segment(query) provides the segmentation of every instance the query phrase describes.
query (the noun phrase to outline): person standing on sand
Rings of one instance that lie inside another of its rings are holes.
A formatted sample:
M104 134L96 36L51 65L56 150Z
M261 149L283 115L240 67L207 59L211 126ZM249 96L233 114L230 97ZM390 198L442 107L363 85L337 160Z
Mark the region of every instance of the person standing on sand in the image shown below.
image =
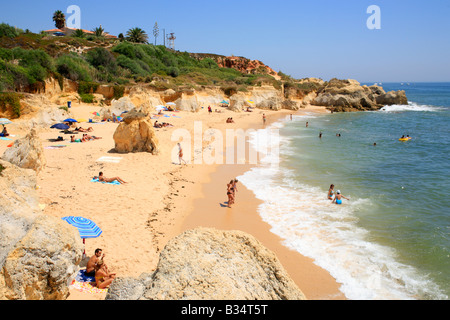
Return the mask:
M179 155L179 160L180 166L182 161L186 164L185 165L187 164L185 160L183 158L183 151L180 143L178 143L179 150L178 157Z
M266 116L267 115L263 114L263 124L267 123L266 122Z
M234 180L231 180L227 186L228 205L229 208L231 208L231 204L234 204L234 190L233 186Z
M236 198L237 186L238 181L239 180L235 179L234 178L232 186L233 190L233 203L234 203Z

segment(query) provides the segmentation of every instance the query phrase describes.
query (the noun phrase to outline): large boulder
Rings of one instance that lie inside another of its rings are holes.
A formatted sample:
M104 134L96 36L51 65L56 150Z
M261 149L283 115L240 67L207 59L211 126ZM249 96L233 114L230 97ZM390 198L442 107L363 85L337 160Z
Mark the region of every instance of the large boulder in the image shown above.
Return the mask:
M22 168L28 169L32 169L39 173L46 165L46 161L42 144L37 134L35 129L31 129L31 131L23 138L18 139L14 142L13 146L7 149L4 153L2 157L3 160L10 162Z
M156 271L152 274L143 274L138 278L117 278L111 286L106 299L111 300L208 300L300 300L306 298L284 269L275 255L252 236L240 231L223 231L207 228L200 228L193 230L187 231L170 241L161 253L159 262Z
M401 90L399 91L391 91L376 97L376 102L381 105L385 106L386 105L406 105L409 103L408 102L405 91Z
M8 162L0 161L0 220L0 300L59 300L66 299L69 294L68 284L76 275L83 251L83 245L77 229L60 219L42 214L38 204L36 189L36 173L32 170L22 169Z
M148 115L144 113L133 110L131 112L127 113L123 119L123 122L119 125L114 134L115 148L116 152L120 153L143 152L148 152L154 154L159 154L158 141L152 124L148 119Z

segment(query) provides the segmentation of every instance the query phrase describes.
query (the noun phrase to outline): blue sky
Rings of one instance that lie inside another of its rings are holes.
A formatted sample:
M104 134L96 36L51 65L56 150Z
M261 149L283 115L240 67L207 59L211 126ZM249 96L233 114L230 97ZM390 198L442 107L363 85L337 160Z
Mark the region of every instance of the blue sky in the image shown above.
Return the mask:
M224 1L204 0L168 0L164 1L142 0L117 1L53 0L28 1L20 0L9 1L1 0L0 21L35 32L53 28L52 15L55 10L66 12L69 5L78 5L81 10L81 27L90 30L101 24L109 33L117 35L137 26L151 34L156 21L161 29L157 44L163 44L162 29L176 34L176 49L182 51L242 56L260 60L277 71L282 71L296 78L316 77L328 80L334 77L355 79L361 82L387 82L450 81L450 0L419 1L415 0L257 0ZM369 30L365 24L370 15L366 12L369 5L378 5L381 11L381 30Z

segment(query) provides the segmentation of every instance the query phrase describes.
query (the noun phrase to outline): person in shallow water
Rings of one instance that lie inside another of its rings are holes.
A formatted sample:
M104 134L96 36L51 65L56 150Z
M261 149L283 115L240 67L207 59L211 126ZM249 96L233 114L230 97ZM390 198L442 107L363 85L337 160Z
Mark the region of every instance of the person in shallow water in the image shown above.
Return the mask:
M333 200L334 192L334 184L331 184L329 189L328 194L327 196L329 200Z
M334 198L332 203L341 204L342 204L342 198L349 200L350 200L350 199L346 197L341 194L340 190L337 190L336 193L335 198Z

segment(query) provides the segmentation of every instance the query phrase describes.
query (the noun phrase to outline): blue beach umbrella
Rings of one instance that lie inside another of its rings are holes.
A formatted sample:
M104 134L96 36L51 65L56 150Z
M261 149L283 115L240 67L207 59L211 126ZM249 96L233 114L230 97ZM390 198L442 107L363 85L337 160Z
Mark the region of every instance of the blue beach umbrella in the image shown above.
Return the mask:
M50 128L64 130L71 128L68 125L61 123L57 124L56 124L50 127Z
M11 124L12 122L8 119L4 118L0 118L0 124L2 125Z
M71 225L77 228L79 232L80 236L83 240L83 244L85 244L85 239L90 238L95 238L99 237L102 233L102 231L96 224L96 223L91 220L81 217L68 216L63 218L62 219Z
M67 118L69 119L65 119L63 122L73 123L77 123L78 121L72 118Z

